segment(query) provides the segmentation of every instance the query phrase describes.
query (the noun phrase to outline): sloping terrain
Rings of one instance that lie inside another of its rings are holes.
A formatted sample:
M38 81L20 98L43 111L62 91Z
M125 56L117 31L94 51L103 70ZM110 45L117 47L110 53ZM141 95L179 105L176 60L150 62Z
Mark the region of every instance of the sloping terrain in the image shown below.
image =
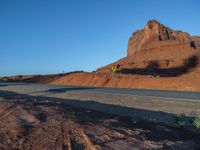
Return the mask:
M188 33L180 31L176 31L164 26L155 20L149 20L145 26L144 29L136 31L129 40L128 44L128 48L127 57L120 59L120 60L106 66L98 69L95 73L82 73L74 74L69 76L65 76L51 82L53 84L79 85L92 86L110 86L130 88L151 88L158 89L179 90L200 91L200 68L199 61L200 57L199 44L199 37L191 37ZM112 66L118 66L117 71L113 77L111 70Z

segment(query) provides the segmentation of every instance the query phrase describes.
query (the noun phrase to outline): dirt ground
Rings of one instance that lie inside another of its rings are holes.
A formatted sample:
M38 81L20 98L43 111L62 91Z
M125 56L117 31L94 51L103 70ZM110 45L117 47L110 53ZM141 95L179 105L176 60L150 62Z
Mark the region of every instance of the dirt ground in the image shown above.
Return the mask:
M4 150L13 149L24 149L43 150L47 149L51 150L62 149L70 150L71 149L80 150L85 149L90 150L95 149L99 150L103 149L107 150L150 149L172 149L176 150L183 149L187 150L200 149L200 134L197 132L193 132L182 128L170 127L166 125L142 121L127 117L121 117L116 115L106 114L101 112L77 108L57 102L51 101L51 98L46 98L40 99L33 96L25 96L16 94L6 93L0 95L0 116L1 120L0 125L0 149Z

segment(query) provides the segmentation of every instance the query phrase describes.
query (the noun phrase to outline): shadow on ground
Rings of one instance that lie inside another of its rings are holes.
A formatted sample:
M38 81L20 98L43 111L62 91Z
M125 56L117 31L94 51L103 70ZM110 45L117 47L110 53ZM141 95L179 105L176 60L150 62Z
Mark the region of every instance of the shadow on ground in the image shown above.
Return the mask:
M28 83L18 82L17 83L11 82L2 82L1 80L0 84L0 88L2 86L9 86L22 85L26 85Z
M131 143L135 142L133 147L142 147L144 143L140 142L143 141L160 142L163 146L162 148L168 149L172 148L179 149L186 149L188 147L182 148L185 141L187 146L193 144L194 150L199 148L198 144L200 139L199 137L200 135L198 132L192 132L189 130L182 128L173 127L162 123L155 123L157 122L169 120L173 121L175 115L167 113L125 107L121 106L104 104L92 101L83 101L77 100L45 97L43 96L32 96L24 94L19 94L14 92L4 91L0 91L0 96L5 101L11 104L6 111L10 112L16 104L19 107L23 107L27 109L27 111L34 111L35 117L43 123L48 122L48 117L52 117L55 116L54 120L59 120L57 115L60 114L67 120L71 119L78 123L94 144L99 145L108 149L106 144L113 143L112 147L121 145L123 148L126 146L126 142ZM29 142L31 136L28 136L31 134L32 136L42 130L42 128L36 129L37 127L23 119L17 120L23 124L23 136L27 137L25 142ZM54 114L49 115L47 110L49 110L44 107L54 107L58 114ZM50 132L51 133L54 128L51 129L51 125L47 123L48 127L44 126L46 132ZM63 128L63 123L59 124L63 129L61 134L64 134L64 130L70 128L68 125ZM171 144L172 145L163 144L162 141L174 141L175 143ZM124 135L122 136L113 136L117 131L117 135ZM42 143L48 137L44 136ZM130 138L135 139L130 142ZM182 141L183 143L176 142L177 141ZM103 129L105 133L101 133ZM38 131L33 134L31 132ZM118 141L122 141L119 145ZM0 116L1 121L3 116ZM106 140L107 136L110 139ZM188 144L187 141L192 142ZM188 119L192 119L189 116ZM104 139L100 138L104 137Z
M5 84L4 85L0 85L0 87L9 86Z
M76 91L83 90L96 89L95 87L69 87L67 88L61 88L57 89L59 88L51 89L50 89L44 92L58 93L60 93L70 91Z
M77 107L85 109L90 109L108 113L114 114L122 116L125 116L137 118L141 120L146 120L154 122L167 123L171 124L176 122L175 121L176 116L177 115L164 112L158 111L147 110L132 108L116 105L100 103L92 100L91 101L71 99L66 99L49 97L44 95L45 96L32 96L24 94L14 93L16 92L4 91L0 91L1 98L2 97L7 94L6 98L9 102L10 99L12 101L15 97L19 97L20 96L27 100L29 100L33 101L37 100L37 102L44 102L46 101L48 103L62 103L67 105L71 105ZM188 120L192 120L194 118L189 116L184 119Z

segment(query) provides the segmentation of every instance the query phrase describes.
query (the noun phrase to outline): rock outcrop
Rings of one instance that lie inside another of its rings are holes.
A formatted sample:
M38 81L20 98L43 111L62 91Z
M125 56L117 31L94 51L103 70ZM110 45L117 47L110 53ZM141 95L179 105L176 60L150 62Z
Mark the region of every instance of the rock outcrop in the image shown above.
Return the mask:
M176 43L187 44L194 47L193 43L189 34L185 32L180 31L176 31L166 27L157 21L155 20L152 20L148 21L144 28L145 29L139 30L133 33L131 38L129 39L128 46L128 56L133 54L135 52L145 48L151 48L155 46L153 45L160 45L158 46L166 45L166 40L169 44L169 42Z
M199 57L200 53L199 53L198 49L200 49L200 37L196 36L194 37L190 36L187 32L176 31L165 26L155 20L149 20L145 26L144 29L134 32L128 43L128 52L127 57L121 59L115 62L104 67L98 69L97 72L110 72L110 68L115 65L121 66L118 69L118 71L123 74L140 74L144 75L144 71L148 75L156 72L155 68L160 72L159 74L163 76L174 76L187 74L186 73L187 68L184 73L182 70L181 73L179 71L183 69L188 67L188 60L190 65L194 61L196 66L199 64ZM190 68L187 72L191 72ZM198 68L200 67L191 67L194 68ZM154 67L154 70L150 69Z
M192 39L192 43L191 43L193 47L194 47L198 50L200 50L200 36L192 36L191 39Z

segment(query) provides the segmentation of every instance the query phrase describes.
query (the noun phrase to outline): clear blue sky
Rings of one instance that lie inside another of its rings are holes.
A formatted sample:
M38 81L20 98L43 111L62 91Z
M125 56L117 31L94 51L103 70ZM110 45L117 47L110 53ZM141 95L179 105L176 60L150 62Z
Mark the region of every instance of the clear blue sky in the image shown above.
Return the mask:
M128 39L135 30L143 28L147 20L152 19L156 19L162 23L172 28L189 32L192 35L200 35L200 0L62 0L0 0L0 76L23 74L35 74L60 73L64 70L66 72L76 70L92 71L99 67L103 66L125 56L126 54Z

